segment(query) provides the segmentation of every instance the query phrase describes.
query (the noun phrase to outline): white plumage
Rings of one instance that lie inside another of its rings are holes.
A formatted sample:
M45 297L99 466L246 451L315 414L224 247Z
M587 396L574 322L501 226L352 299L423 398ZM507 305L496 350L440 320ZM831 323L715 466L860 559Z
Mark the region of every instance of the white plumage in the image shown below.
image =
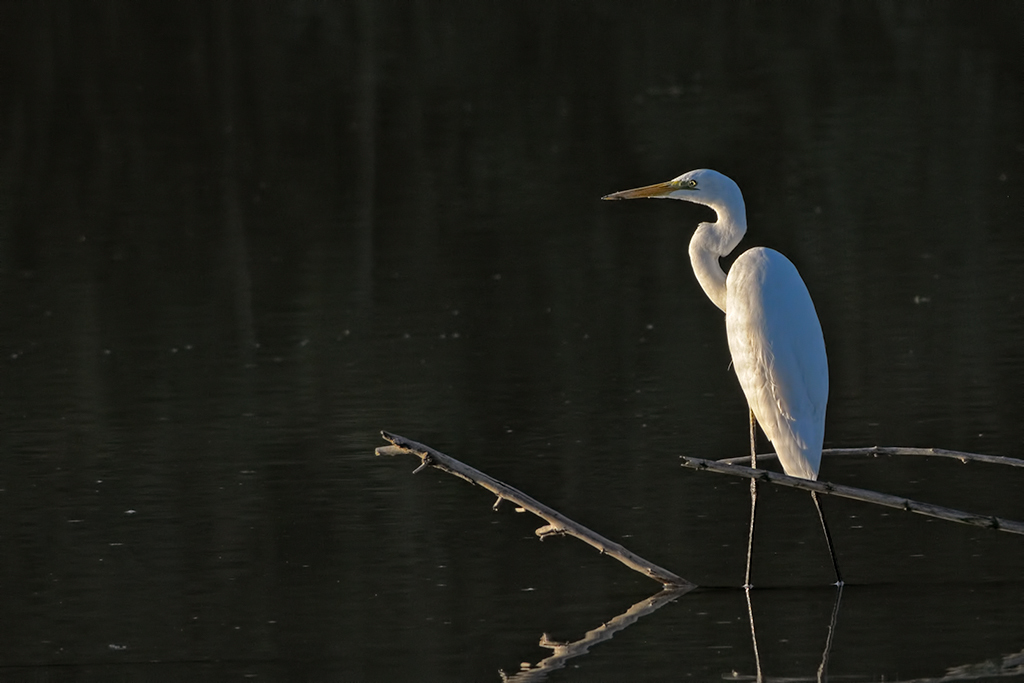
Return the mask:
M734 368L751 411L773 445L785 472L791 476L814 480L818 475L821 459L828 390L828 364L822 332L810 295L795 266L783 254L768 248L753 248L739 255L726 276L719 259L733 252L746 232L746 215L742 194L734 181L716 171L700 168L663 183L610 194L603 199L664 198L679 199L709 206L718 214L716 223L699 223L689 245L689 254L696 278L712 302L725 312L727 335ZM828 528L817 495L812 492L829 548L839 586L843 584Z
M680 199L709 206L719 215L716 222L699 224L689 244L689 254L696 277L712 302L725 312L728 341L734 368L751 410L774 446L787 475L816 480L820 463L828 389L828 370L823 336L811 298L796 268L784 255L768 248L752 248L739 256L726 276L718 260L734 250L746 232L746 215L742 195L736 183L722 174L708 169L694 170L665 183L610 194L604 199L661 198Z

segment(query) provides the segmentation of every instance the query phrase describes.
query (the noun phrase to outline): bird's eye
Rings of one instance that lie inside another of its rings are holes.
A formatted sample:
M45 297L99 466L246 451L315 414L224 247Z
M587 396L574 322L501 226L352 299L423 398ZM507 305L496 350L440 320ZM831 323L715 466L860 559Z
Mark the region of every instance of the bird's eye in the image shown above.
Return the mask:
M691 188L693 188L697 187L698 182L694 179L689 179L687 182L687 186Z

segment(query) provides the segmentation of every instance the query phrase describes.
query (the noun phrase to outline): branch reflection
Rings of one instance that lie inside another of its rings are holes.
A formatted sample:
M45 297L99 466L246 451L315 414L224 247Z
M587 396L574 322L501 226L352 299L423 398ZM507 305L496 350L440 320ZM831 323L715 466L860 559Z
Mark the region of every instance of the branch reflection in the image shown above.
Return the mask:
M952 683L956 681L973 681L1007 677L1019 677L1024 676L1024 650L1019 652L1003 656L997 660L986 660L978 663L962 665L949 668L944 676L936 677L908 679L898 683Z
M653 596L635 604L623 613L596 628L589 631L579 640L567 643L552 641L547 634L542 635L539 646L552 650L552 654L534 665L523 663L519 672L512 675L499 671L502 681L521 683L533 683L546 680L548 673L564 668L569 660L586 654L592 646L612 638L615 634L631 625L643 617L656 611L694 588L688 587L666 588Z

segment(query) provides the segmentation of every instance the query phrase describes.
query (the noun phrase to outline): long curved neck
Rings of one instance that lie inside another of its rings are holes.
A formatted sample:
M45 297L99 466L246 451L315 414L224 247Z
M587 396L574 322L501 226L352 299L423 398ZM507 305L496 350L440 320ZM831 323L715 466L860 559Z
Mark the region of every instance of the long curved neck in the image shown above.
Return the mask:
M730 212L721 206L712 206L718 214L717 223L700 223L689 244L689 253L693 269L699 283L712 302L724 312L726 308L726 274L722 268L719 259L731 253L740 242L746 231L746 218L742 202L737 210Z

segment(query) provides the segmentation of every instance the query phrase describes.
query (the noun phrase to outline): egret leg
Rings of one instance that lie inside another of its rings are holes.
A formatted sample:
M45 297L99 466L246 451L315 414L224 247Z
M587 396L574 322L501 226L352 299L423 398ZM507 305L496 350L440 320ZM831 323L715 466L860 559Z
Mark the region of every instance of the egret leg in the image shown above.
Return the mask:
M752 551L754 528L756 505L756 493L757 487L755 478L750 480L751 506L746 568L744 588L749 590L752 586L751 581L751 573ZM751 460L751 467L756 470L756 429L757 423L753 410L750 410L750 438Z
M836 585L840 587L844 585L834 548L830 532L816 491L812 491L811 495L817 509L822 526L837 580Z

